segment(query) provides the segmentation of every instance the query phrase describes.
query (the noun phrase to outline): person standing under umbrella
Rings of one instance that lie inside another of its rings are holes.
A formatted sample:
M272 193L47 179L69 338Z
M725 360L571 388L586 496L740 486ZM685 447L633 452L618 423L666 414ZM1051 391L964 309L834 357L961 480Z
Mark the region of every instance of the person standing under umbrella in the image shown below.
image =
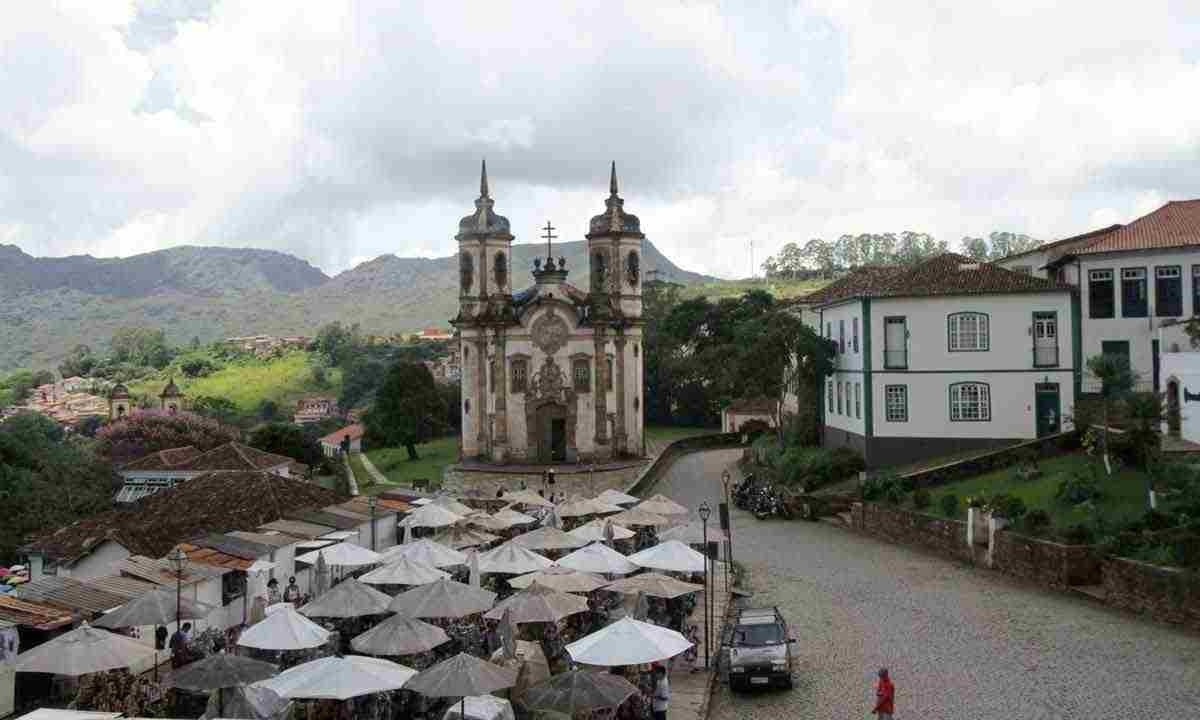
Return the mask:
M301 592L296 582L296 578L294 576L289 578L289 583L284 591L283 600L285 602L296 604L300 602L301 598Z
M666 720L671 694L669 682L667 675L666 668L661 665L656 665L654 669L654 676L655 680L652 704L652 713L654 720Z

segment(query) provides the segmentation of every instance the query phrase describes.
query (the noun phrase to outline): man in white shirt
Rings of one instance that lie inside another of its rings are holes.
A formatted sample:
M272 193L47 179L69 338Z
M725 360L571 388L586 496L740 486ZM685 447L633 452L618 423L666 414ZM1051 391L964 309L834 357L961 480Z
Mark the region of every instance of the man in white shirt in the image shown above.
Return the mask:
M654 667L655 685L652 702L652 713L654 720L666 720L671 694L666 668L661 665Z

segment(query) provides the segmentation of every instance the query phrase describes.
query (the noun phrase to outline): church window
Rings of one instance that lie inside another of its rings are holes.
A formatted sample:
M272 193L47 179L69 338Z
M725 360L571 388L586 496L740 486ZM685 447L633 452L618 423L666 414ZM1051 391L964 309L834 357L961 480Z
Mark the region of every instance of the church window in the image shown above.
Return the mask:
M469 414L470 410L470 399L468 398L464 400L464 414Z
M606 357L606 375L605 382L606 390L613 391L614 375L614 363L612 357Z
M639 354L639 347L637 343L634 343L633 348L633 354L634 358L637 358ZM1198 304L1198 307L1200 307L1200 304ZM1198 313L1200 313L1200 310L1198 310Z
M473 261L471 255L467 252L460 253L460 281L461 289L464 294L469 291L473 283Z
M513 359L510 363L512 377L511 384L513 393L521 393L526 391L528 371L525 359Z
M598 251L593 254L592 262L593 286L593 290L602 290L606 288L608 272L606 254L602 251Z
M626 261L626 277L628 284L632 287L637 287L640 271L640 260L637 251L630 251L627 256Z
M573 387L576 392L587 392L590 390L591 382L590 364L587 358L573 360L572 367Z
M507 286L507 266L506 257L503 252L498 252L494 257L494 277L498 290L503 291Z
M635 396L633 403L633 407L636 412L640 409L640 403L639 398Z

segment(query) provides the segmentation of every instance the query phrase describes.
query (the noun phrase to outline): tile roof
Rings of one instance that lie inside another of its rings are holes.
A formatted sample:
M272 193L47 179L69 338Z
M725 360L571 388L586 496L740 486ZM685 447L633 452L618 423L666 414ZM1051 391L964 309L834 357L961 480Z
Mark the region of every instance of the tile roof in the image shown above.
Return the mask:
M295 462L291 457L265 452L237 442L229 442L202 454L175 469L193 471L267 470Z
M296 537L276 532L232 531L226 534L231 537L244 539L253 542L278 548L294 544L297 539Z
M338 445L346 435L350 436L351 440L361 439L365 433L365 426L361 423L354 423L320 438L320 442L329 445Z
M181 543L179 546L191 562L231 570L238 570L245 571L252 565L254 561L232 555L210 548L201 547L188 543Z
M1121 224L1115 224L1101 228L1040 245L1027 251L1007 255L998 262L1008 261L1028 255L1038 253L1048 253L1049 258L1056 258L1097 240L1099 237L1122 227Z
M23 548L26 552L47 556L69 562L85 555L105 539L118 542L132 553L154 557L164 556L178 543L210 534L240 529L253 529L305 508L323 507L344 500L338 493L314 484L261 471L226 471L207 473L145 498L131 508L114 510L90 517L38 538Z
M1055 292L1070 292L1070 287L1048 280L1008 270L991 263L980 263L954 253L943 253L911 266L863 267L806 297L814 298L814 304L825 305L853 298L870 297L906 297Z
M98 588L110 593L130 599L136 598L154 589L155 585L149 582L121 575L113 575L91 578L83 581L86 585Z
M10 595L0 595L0 620L5 621L39 630L52 630L74 623L74 617L70 612L48 605L20 600Z
M144 580L159 586L174 587L178 581L169 561L164 558L155 559L137 555L133 555L121 562L118 569L123 573ZM189 562L182 575L182 585L191 585L226 574L230 569Z
M43 576L37 580L18 587L14 592L19 599L59 607L69 611L89 615L102 613L124 604L129 598L123 595L118 595L69 577L57 576Z
M155 452L126 464L120 468L122 472L127 471L145 471L174 469L201 456L202 452L193 446L186 446L182 447L167 449Z
M1200 199L1181 201L1171 201L1158 209L1102 236L1073 252L1077 255L1136 250L1200 246Z
M409 504L399 500L377 497L377 505L375 511L377 518L390 513L407 513L413 508ZM369 518L371 513L370 507L365 497L358 496L337 506Z
M204 537L191 540L191 544L201 548L207 548L252 561L270 553L274 550L274 546L232 536L228 534L219 534L215 533Z

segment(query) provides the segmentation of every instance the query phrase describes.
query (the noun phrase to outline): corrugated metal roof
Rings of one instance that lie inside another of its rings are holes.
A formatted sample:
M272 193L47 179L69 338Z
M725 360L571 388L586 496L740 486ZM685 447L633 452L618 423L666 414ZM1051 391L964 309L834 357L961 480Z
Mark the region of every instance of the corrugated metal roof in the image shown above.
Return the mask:
M298 538L313 539L337 529L333 526L290 519L285 520L281 519L259 526L258 530L272 530L284 533Z
M400 501L379 498L375 513L376 518L382 517L411 509L409 505ZM335 506L361 515L366 519L370 519L371 511L368 502L365 498L359 497Z
M0 595L0 620L4 620L18 625L40 630L51 630L74 623L74 615L60 608L21 600L10 595Z
M232 531L226 535L277 548L295 544L296 538L292 536L275 532L269 532L265 533L246 531Z
M98 587L91 586L69 577L53 576L44 576L38 580L19 586L14 593L21 600L42 603L85 615L102 613L124 604L130 598L110 593Z
M255 561L227 554L215 549L195 546L187 543L178 545L187 555L191 562L198 563L224 569L246 571Z
M201 538L190 540L191 544L216 550L228 555L253 561L269 554L273 550L273 546L223 534L210 534Z
M318 524L326 525L333 529L348 530L357 528L364 521L334 513L315 510L308 511L293 511L286 514L284 518Z
M174 586L177 581L176 576L168 561L164 559L154 559L136 555L125 559L118 568L122 573L163 586ZM187 563L182 580L182 584L190 585L223 575L230 570L196 563Z
M110 593L132 599L140 596L155 589L157 585L153 583L126 576L115 575L92 578L82 582L87 585L98 588Z

